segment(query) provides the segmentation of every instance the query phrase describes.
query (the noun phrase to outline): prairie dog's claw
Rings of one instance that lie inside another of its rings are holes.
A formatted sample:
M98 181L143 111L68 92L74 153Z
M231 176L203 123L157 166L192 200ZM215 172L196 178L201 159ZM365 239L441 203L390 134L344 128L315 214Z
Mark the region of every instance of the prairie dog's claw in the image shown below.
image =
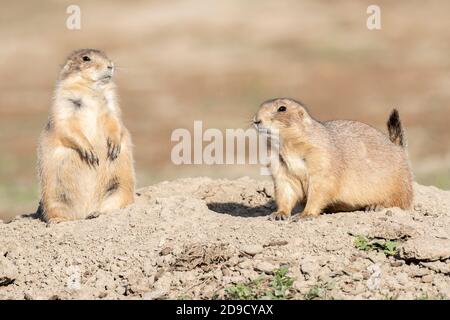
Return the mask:
M118 156L120 154L121 148L120 143L114 143L112 139L108 138L107 141L108 150L107 155L108 159L113 160L115 160Z
M94 166L99 165L99 160L94 150L85 150L80 153L83 160L86 161L89 165Z
M273 213L269 216L269 220L274 221L280 220L282 221L287 220L289 219L289 215L282 211L278 211Z

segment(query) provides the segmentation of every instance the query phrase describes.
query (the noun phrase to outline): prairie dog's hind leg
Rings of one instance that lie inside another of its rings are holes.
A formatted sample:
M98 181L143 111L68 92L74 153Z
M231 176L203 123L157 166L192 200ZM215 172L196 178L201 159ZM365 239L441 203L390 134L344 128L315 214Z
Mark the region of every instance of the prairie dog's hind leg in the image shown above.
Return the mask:
M67 204L60 201L53 201L47 199L42 205L42 211L41 218L45 221L49 223L60 223L58 222L68 221L73 219L73 213L71 209Z
M134 190L135 186L134 171L129 158L126 157L122 158L121 155L115 160L114 169L109 176L103 190L99 190L99 192L103 192L102 202L98 213L92 213L93 216L124 208L134 202Z
M129 188L123 187L119 184L112 189L106 191L104 200L103 201L98 212L94 212L89 215L88 218L94 218L102 214L110 212L114 210L121 209L134 202L134 190L130 190Z
M45 144L42 149L39 165L39 169L41 196L41 216L44 221L51 222L56 222L79 219L80 217L84 217L89 208L93 202L86 196L90 194L90 188L93 172L86 163L79 159L79 155L73 150L65 147L60 147L50 144Z

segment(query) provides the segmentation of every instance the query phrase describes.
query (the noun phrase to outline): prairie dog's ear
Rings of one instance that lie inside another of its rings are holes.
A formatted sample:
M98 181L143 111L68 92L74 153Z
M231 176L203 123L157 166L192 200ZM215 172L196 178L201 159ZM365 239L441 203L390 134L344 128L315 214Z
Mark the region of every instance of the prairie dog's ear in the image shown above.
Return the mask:
M297 111L298 113L298 115L302 120L308 118L308 115L305 109L301 106L299 106Z
M298 109L298 115L301 120L307 122L307 123L311 122L311 119L308 113L305 109L304 107L300 106Z

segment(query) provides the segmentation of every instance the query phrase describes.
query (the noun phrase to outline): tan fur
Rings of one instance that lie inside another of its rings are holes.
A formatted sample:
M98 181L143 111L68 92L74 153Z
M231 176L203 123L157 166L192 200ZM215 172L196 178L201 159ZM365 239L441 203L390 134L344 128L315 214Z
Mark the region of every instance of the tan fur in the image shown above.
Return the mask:
M320 122L312 118L302 104L291 99L275 99L263 103L254 119L255 126L261 132L268 133L275 140L277 131L280 142L279 153L279 162L275 161L270 165L275 187L275 194L278 210L270 217L274 219L285 219L291 217L291 212L298 202L304 205L302 217L317 216L326 211L374 210L384 207L399 207L406 210L411 207L413 195L412 184L412 175L407 154L400 144L398 135L392 135L392 142L387 135L361 122L341 120ZM280 107L285 107L286 111L281 111ZM397 125L401 129L399 119ZM403 134L403 130L397 130Z
M112 63L103 52L92 49L84 49L75 52L70 55L61 71L47 125L40 137L38 151L38 168L41 196L40 210L43 219L49 222L56 222L68 220L83 219L91 215L96 215L127 206L134 201L135 178L134 174L131 137L122 122L120 109L117 102L115 85L111 80L114 71ZM88 57L90 61L84 61L82 57Z

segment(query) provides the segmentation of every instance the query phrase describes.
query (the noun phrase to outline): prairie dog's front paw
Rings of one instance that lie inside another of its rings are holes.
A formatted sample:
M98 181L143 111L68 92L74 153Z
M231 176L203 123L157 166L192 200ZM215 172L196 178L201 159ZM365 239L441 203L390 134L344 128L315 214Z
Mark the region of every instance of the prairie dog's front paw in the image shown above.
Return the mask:
M112 161L116 159L120 153L121 149L121 147L120 138L116 138L108 137L107 140L107 147L108 149L107 154L107 158L111 160Z
M51 218L47 218L46 221L46 226L49 227L52 225L59 224L59 223L69 221L69 219L65 217L53 217Z
M94 166L98 166L99 164L99 159L96 153L93 149L94 148L90 148L88 149L83 149L79 151L81 158L89 164L89 165Z
M290 216L290 215L283 211L276 211L269 216L269 220L284 220L288 220Z
M94 219L99 217L102 213L98 211L95 211L91 213L85 218L89 220L90 219Z

